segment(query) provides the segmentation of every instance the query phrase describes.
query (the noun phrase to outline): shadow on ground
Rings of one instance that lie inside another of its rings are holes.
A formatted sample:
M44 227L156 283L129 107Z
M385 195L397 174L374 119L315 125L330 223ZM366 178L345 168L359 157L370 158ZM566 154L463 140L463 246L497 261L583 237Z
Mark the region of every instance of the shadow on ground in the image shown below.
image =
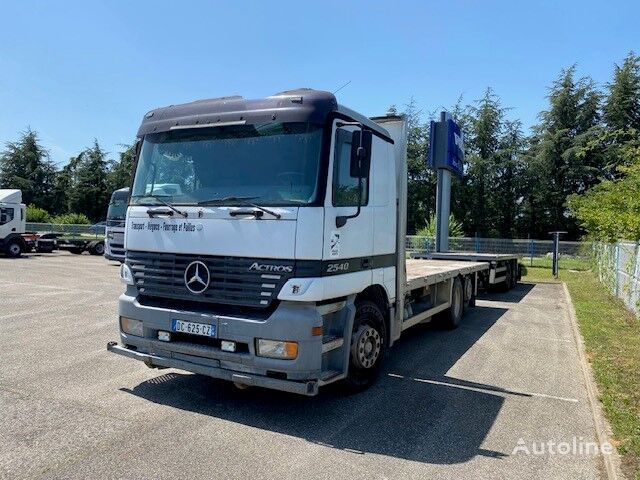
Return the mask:
M518 303L522 301L530 291L534 288L535 284L531 283L518 283L516 287L507 292L501 292L497 290L488 292L483 292L478 295L478 299L483 300L513 303Z
M491 386L456 380L447 376L447 372L507 310L499 308L478 307L469 312L464 321L465 327L455 331L446 331L427 325L415 327L393 347L380 380L369 390L357 395L347 396L336 386L325 387L317 397L307 397L256 388L240 391L229 383L198 375L183 373L169 373L144 382L125 391L153 402L258 428L303 438L313 443L358 453L373 453L427 463L450 464L464 462L478 455L500 458L506 454L482 449L481 445L496 419L503 404L505 394L517 394ZM480 388L482 392L468 388Z

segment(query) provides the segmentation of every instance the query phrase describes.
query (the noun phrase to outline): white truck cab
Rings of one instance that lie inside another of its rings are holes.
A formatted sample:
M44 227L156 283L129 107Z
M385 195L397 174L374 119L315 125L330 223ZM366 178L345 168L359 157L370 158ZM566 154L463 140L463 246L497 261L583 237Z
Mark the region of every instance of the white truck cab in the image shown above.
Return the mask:
M129 186L113 192L109 203L105 231L105 251L104 255L106 259L124 262L125 256L124 240L126 211L128 206L129 196Z
M15 189L0 189L0 251L10 257L19 257L26 248L25 242L22 236L26 228L26 205L22 203L22 191Z
M256 385L314 396L320 386L342 379L352 390L366 388L378 374L385 354L406 328L441 315L450 327L458 326L465 308L474 305L478 273L489 267L486 263L406 259L406 120L395 115L371 119L338 104L332 93L300 88L257 100L227 97L161 108L147 113L138 132L135 175L125 226L126 259L120 273L126 288L119 301L120 344L109 342L108 350L145 362L150 367L174 367L232 381L239 385Z

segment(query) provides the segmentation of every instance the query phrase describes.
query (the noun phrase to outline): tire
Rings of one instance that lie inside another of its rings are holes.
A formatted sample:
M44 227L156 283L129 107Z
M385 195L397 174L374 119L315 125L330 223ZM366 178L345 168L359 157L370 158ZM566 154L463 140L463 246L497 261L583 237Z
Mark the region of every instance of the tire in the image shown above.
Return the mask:
M93 255L103 256L105 252L105 246L103 242L98 242L91 248L90 253Z
M473 287L473 276L468 276L464 278L464 288L463 292L466 299L463 304L464 310L475 307L475 298L473 292L474 288Z
M344 382L347 391L351 393L361 392L373 384L379 375L385 354L387 344L384 314L376 303L368 301L357 302L351 340L348 374Z
M500 290L504 292L508 292L513 286L513 275L511 263L510 262L506 264L505 279L500 285Z
M22 245L19 241L13 240L7 245L5 251L7 256L11 258L17 258L21 256L23 250L23 246Z
M458 327L462 319L464 311L464 295L462 283L458 277L454 279L451 296L451 307L447 310L442 318L443 324L447 329L454 329Z

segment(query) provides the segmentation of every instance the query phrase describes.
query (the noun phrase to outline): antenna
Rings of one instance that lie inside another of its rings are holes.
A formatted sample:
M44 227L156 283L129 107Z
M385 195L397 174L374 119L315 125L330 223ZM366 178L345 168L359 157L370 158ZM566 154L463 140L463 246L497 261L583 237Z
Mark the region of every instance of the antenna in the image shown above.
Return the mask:
M333 92L334 95L339 91L350 84L351 82L351 80L348 81L343 85Z

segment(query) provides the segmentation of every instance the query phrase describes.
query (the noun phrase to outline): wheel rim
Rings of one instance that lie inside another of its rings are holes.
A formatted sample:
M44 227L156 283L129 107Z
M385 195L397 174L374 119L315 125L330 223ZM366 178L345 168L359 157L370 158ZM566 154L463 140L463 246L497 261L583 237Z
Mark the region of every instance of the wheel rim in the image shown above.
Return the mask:
M101 244L97 244L95 248L96 253L101 254L105 253L104 252L104 246Z
M11 244L13 245L10 245L9 250L11 255L17 255L20 253L20 249L19 245L15 244Z
M375 365L380 355L382 343L382 337L376 329L368 325L361 325L355 335L352 349L353 351L353 357L357 365L361 368L369 369Z

